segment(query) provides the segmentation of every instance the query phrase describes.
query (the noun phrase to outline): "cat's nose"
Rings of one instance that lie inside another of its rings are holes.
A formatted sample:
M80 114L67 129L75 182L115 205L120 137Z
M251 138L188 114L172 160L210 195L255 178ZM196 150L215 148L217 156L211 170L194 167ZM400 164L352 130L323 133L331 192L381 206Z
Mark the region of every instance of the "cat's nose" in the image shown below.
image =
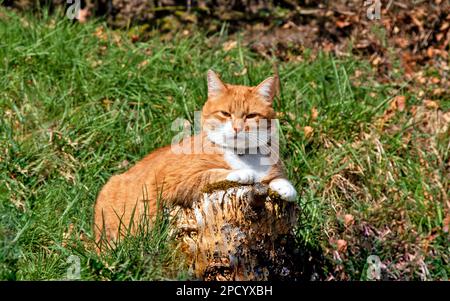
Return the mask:
M240 131L242 131L242 127L238 126L233 126L233 129L236 136Z
M233 122L233 128L235 135L241 131L242 131L244 125L242 121L241 120L237 120Z

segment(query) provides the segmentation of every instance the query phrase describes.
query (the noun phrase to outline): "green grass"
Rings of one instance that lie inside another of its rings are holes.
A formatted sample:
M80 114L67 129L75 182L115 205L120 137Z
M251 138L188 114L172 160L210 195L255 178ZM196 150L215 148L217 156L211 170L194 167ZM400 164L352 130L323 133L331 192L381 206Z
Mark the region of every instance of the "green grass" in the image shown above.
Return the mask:
M80 257L82 279L185 279L188 274L169 240L167 219L163 217L151 229L123 242L118 249L99 258L91 247L93 206L98 191L111 175L125 171L131 165L156 148L170 143L174 133L170 131L171 122L180 117L192 121L195 110L200 110L206 96L205 74L209 67L221 73L225 81L243 84L256 84L271 74L271 64L240 45L226 53L221 46L228 38L225 33L208 37L200 32L188 37L177 36L168 43L155 36L146 41L133 44L126 33L112 31L100 23L73 24L66 19L44 16L39 18L19 15L0 8L0 279L65 279L69 255ZM448 131L426 130L410 111L398 112L381 126L379 122L394 95L407 95L408 107L421 104L421 100L396 84L379 84L369 64L355 57L338 58L325 54L305 54L302 62L286 62L279 65L283 91L276 109L284 113L280 118L282 133L282 152L289 176L300 193L301 217L299 221L298 245L323 255L315 269L322 278L365 279L368 255L377 254L385 266L382 270L383 279L449 279L449 235L442 229L448 212ZM347 248L337 251L338 239L347 241ZM303 130L306 125L314 129L312 136L306 137ZM345 225L345 214L353 216L354 223ZM318 111L317 119L312 117L313 107ZM441 106L448 107L448 100L443 99Z

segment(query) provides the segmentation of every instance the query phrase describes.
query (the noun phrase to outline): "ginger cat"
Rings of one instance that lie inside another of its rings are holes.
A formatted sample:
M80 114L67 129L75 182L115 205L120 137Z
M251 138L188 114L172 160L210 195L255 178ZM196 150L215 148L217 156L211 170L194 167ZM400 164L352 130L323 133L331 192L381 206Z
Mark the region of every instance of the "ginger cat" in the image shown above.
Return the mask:
M209 70L207 76L208 98L202 110L201 117L202 129L200 133L182 141L179 145L170 145L153 151L125 173L111 177L99 193L95 206L94 229L96 242L100 242L105 237L109 242L118 239L119 226L122 222L121 229L128 226L133 215L137 217L144 213L144 202L149 215L156 213L158 197L170 202L188 207L193 201L201 196L201 190L204 184L226 180L247 184L258 182L265 183L287 201L295 201L297 192L284 175L281 162L278 157L269 164L263 163L262 159L268 157L268 152L271 148L271 143L267 137L272 129L270 121L276 117L272 105L277 86L277 78L271 76L255 87L224 84L213 71ZM196 152L191 151L180 153L174 150L184 142L187 146L200 145L204 151Z

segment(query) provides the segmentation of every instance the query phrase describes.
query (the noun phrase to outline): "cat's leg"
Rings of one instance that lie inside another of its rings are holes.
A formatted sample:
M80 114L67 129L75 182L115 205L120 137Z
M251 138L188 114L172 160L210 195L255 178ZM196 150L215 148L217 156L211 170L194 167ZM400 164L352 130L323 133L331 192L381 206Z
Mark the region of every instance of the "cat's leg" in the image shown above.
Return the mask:
M255 182L256 178L256 174L253 170L249 169L242 169L238 170L234 170L228 173L226 180L237 182L241 184L252 184Z
M278 162L279 163L273 165L269 172L266 176L261 183L268 184L270 189L278 193L283 200L290 201L295 201L297 197L297 193L295 187L291 184L289 180L287 180L284 174L282 165Z
M280 196L283 199L287 201L295 201L297 197L297 193L295 188L294 187L287 179L283 178L277 178L270 181L269 185L270 189L277 192Z
M210 169L202 172L199 176L202 183L202 184L213 183L222 181L226 180L231 171L227 169L221 168L213 168L215 169Z
M208 184L213 183L220 182L226 180L227 176L231 171L227 169L218 168L214 168L205 170L188 175L181 181L176 185L172 187L166 187L166 190L169 189L168 198L174 200L178 204L187 207L191 207L193 201L199 199L201 196L203 188Z
M286 179L281 177L273 179L269 182L269 186L272 190L277 192L281 198L287 201L295 201L297 197L297 193L295 187ZM248 169L242 169L240 170L227 171L228 173L226 177L226 180L237 182L243 184L251 184L255 183L256 179L256 174L254 170Z

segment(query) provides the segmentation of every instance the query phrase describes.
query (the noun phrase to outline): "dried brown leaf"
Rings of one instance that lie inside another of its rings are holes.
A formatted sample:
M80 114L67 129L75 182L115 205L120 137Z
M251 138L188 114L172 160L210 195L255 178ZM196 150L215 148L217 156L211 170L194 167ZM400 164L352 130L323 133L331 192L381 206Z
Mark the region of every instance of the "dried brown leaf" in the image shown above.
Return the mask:
M316 120L318 117L318 109L317 111L316 107L312 107L311 112L311 116L312 120Z
M435 101L429 99L425 99L427 100L424 100L424 104L426 108L431 109L439 109L439 103Z
M401 112L405 110L406 104L406 97L404 96L397 96L395 99L397 110L397 111Z
M354 216L350 214L345 214L344 217L344 223L347 227L353 225L354 223Z
M347 242L346 240L340 239L338 240L337 241L337 247L338 251L342 253L345 252L346 252L348 243Z
M236 41L230 40L232 41L228 41L222 44L224 45L222 46L224 51L227 52L237 47L237 41Z
M311 126L305 126L304 128L303 126L303 131L306 138L310 138L313 134L314 130Z

